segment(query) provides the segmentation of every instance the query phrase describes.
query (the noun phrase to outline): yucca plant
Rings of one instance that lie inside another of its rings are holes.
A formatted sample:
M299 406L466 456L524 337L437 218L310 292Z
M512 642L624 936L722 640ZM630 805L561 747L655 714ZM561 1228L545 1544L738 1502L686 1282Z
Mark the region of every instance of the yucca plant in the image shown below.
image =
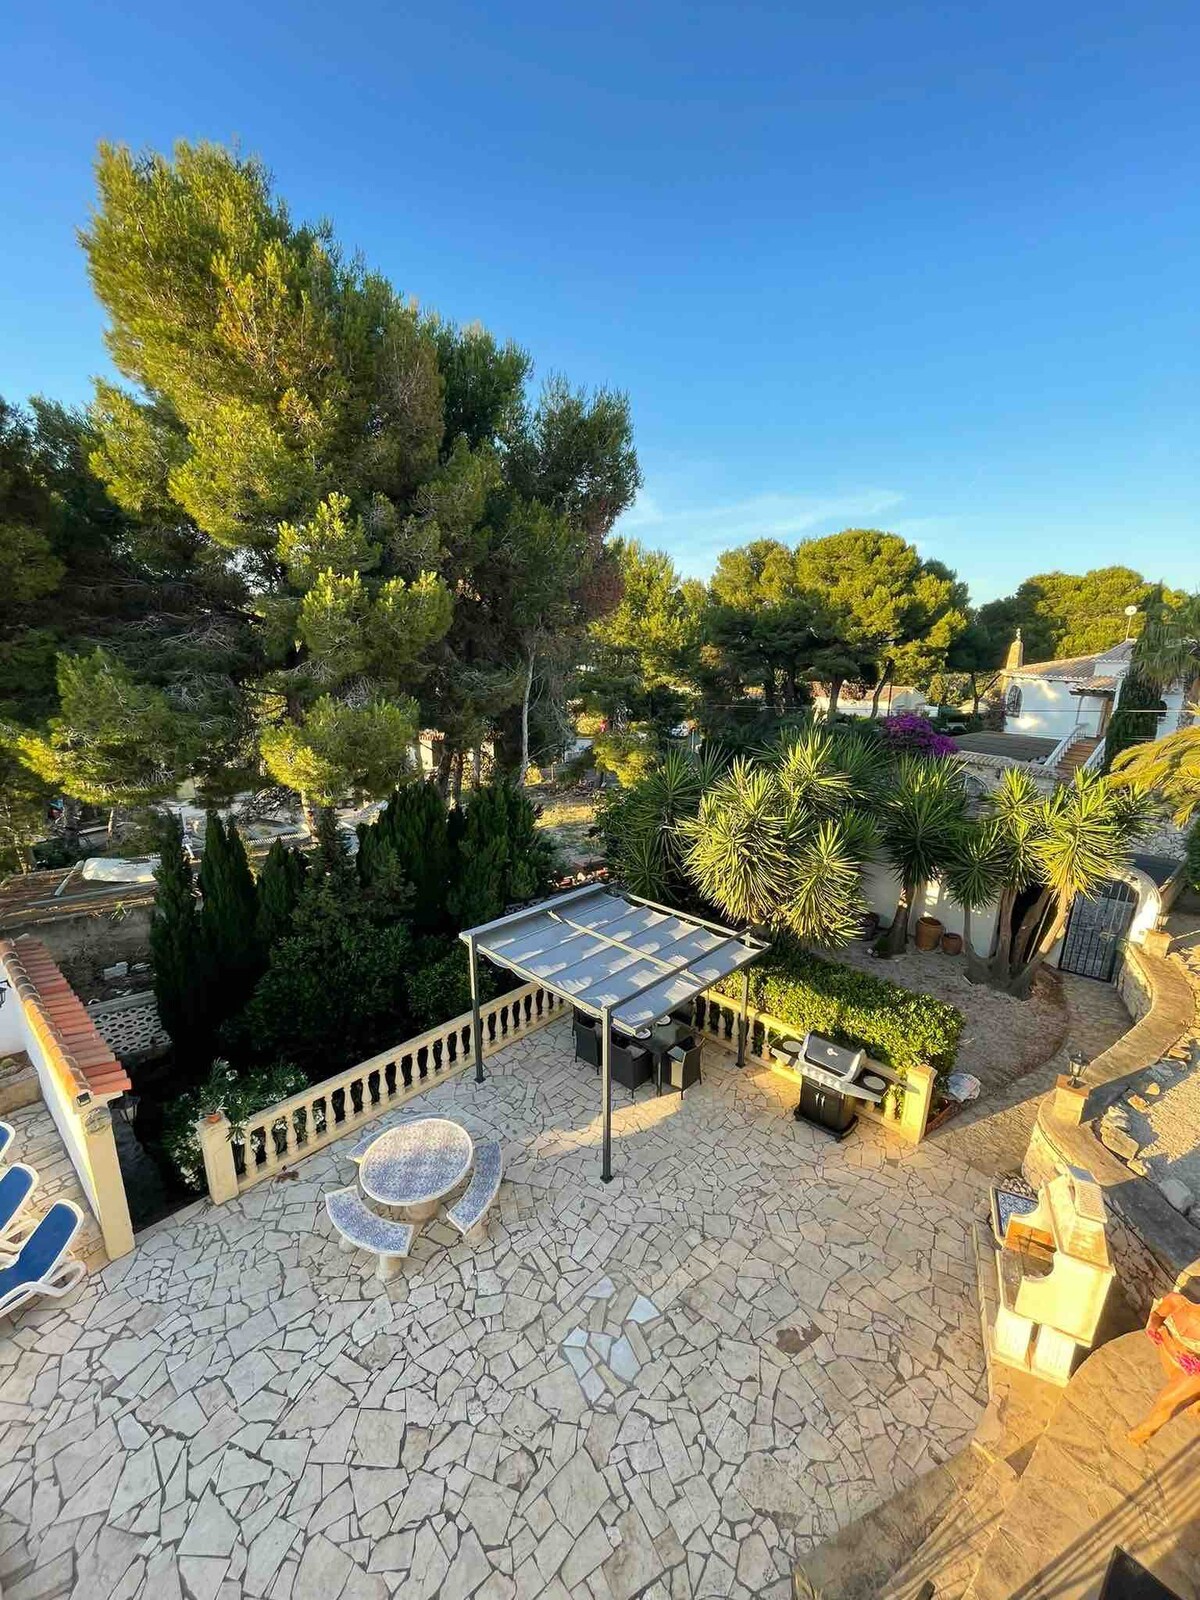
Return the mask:
M1075 896L1092 897L1128 859L1129 847L1148 822L1148 806L1134 796L1114 790L1106 778L1077 771L1070 786L1060 788L1042 802L1041 825L1032 846L1043 891L1023 917L1012 940L1009 962L1008 988L1013 994L1027 995L1036 972L1061 935Z
M972 926L973 914L994 902L1003 890L1009 859L1001 827L995 817L986 817L978 821L965 820L958 832L943 870L944 879L952 895L963 910L963 943L968 979L975 983L984 982L988 976L986 962L975 949Z
M905 949L914 899L919 886L938 877L951 858L966 812L966 793L961 768L949 760L911 756L903 758L897 766L894 786L880 810L880 832L883 851L900 880L900 890L891 924L879 942L880 952L892 956Z

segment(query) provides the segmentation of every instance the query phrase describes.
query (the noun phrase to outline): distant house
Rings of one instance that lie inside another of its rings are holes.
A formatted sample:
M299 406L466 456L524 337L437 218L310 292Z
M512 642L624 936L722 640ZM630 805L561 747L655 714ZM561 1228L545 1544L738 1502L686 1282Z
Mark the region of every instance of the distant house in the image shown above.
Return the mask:
M1024 661L1024 645L1018 630L1003 668L1000 685L1005 711L1004 731L967 734L957 740L961 755L976 764L1029 763L1045 769L1048 777L1067 782L1078 767L1097 768L1103 765L1105 736L1132 664L1133 641L1125 641L1099 653L1032 663ZM1163 710L1145 713L1144 739L1161 739L1188 721L1189 686L1179 682L1169 687L1162 696Z
M1002 679L1006 732L1049 739L1057 743L1074 727L1081 737L1099 737L1106 729L1123 681L1130 670L1133 641L1123 642L1102 653L1034 663L1024 661L1024 648L1019 631L1009 651Z
M926 710L926 693L913 686L893 685L884 687L880 698L877 715L881 717L912 711L922 712ZM856 690L855 686L843 684L839 694L837 712L853 716L871 716L874 690ZM815 681L812 686L814 707L822 714L829 709L829 685Z

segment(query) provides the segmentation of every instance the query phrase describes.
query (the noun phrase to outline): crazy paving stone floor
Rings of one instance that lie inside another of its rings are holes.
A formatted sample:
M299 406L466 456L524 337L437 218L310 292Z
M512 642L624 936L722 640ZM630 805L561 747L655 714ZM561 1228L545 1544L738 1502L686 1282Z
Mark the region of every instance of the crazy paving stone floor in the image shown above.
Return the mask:
M789 1115L796 1091L768 1070L737 1071L728 1055L706 1047L704 1081L684 1099L615 1091L614 1182L599 1183L598 1078L571 1058L569 1022L559 1021L492 1058L483 1087L464 1077L438 1086L420 1101L505 1144L506 1177L483 1245L464 1243L442 1220L425 1225L402 1277L384 1286L331 1239L321 1194L351 1176L346 1141L225 1207L197 1206L140 1236L137 1251L88 1281L71 1304L27 1312L0 1337L0 1583L6 1600L230 1600L244 1595L281 1600L533 1600L785 1596L793 1556L967 1441L985 1400L968 1226L984 1180L957 1158L864 1128L840 1145Z

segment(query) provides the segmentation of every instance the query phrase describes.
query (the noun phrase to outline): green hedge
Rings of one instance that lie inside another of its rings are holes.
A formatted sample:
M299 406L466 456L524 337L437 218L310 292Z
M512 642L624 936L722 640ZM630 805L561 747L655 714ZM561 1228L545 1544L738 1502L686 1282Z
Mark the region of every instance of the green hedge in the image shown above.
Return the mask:
M941 1077L952 1070L963 1026L963 1016L955 1007L935 997L910 991L889 981L821 957L781 941L749 969L751 1006L780 1020L800 1033L812 1030L848 1047L864 1048L871 1057L901 1073L913 1064L929 1064ZM716 986L722 994L741 1002L741 975L736 973Z

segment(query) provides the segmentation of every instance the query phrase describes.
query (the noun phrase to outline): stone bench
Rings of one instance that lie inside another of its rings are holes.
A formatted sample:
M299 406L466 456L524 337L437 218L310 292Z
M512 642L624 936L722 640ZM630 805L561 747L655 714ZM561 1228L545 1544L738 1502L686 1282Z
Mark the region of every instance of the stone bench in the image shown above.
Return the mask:
M410 1250L416 1230L411 1224L394 1222L378 1215L364 1204L356 1189L352 1187L327 1193L325 1199L327 1212L340 1237L341 1248L346 1251L359 1249L378 1256L376 1275L382 1282L394 1277Z
M470 1184L455 1205L447 1214L449 1220L464 1237L480 1224L495 1199L502 1176L503 1164L501 1148L497 1142L476 1145L474 1171Z

